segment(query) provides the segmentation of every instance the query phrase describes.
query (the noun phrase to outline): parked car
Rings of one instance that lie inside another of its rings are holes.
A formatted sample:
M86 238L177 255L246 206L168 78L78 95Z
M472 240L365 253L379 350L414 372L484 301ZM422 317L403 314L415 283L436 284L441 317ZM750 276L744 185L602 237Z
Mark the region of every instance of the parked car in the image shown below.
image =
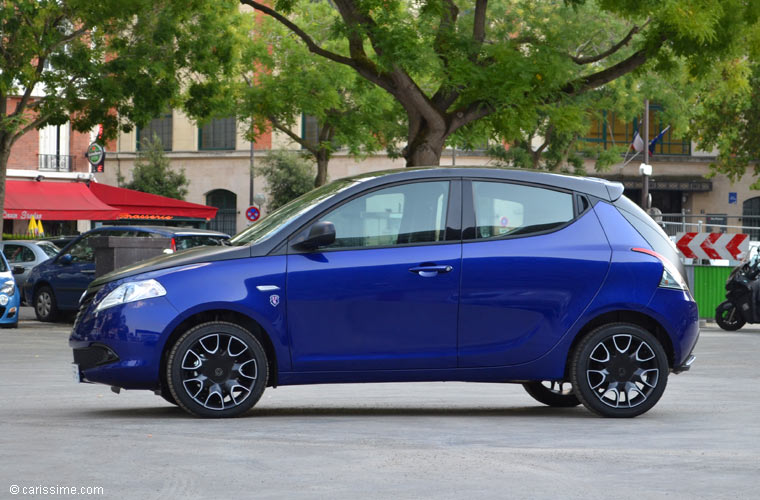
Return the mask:
M34 306L36 316L39 321L55 321L61 311L77 311L79 298L93 279L95 273L94 250L91 244L91 238L102 236L171 237L171 251L180 250L201 245L222 245L230 236L220 232L190 228L183 228L159 226L102 226L82 234L63 248L55 257L33 268L26 281L24 288L24 294L26 301Z
M688 370L699 331L697 307L685 282L675 246L647 214L624 196L621 183L520 170L435 168L386 172L339 180L304 195L232 238L228 247L195 249L171 256L162 256L100 277L87 288L70 338L76 379L120 388L152 390L195 416L228 417L243 414L255 404L267 386L324 383L428 381L520 382L536 400L555 407L583 404L594 413L610 417L632 417L648 411L662 396L669 374Z
M5 328L17 328L18 322L20 303L20 291L17 286L14 278L14 274L19 274L22 268L18 267L14 270L12 270L4 256L0 252L0 327Z
M42 238L46 241L48 241L56 246L61 249L67 245L72 241L78 238L80 235L63 235L57 236Z
M13 268L18 267L24 269L23 273L15 274L16 281L20 294L33 268L37 265L57 255L60 249L51 242L43 240L9 240L0 242L0 248L9 264Z

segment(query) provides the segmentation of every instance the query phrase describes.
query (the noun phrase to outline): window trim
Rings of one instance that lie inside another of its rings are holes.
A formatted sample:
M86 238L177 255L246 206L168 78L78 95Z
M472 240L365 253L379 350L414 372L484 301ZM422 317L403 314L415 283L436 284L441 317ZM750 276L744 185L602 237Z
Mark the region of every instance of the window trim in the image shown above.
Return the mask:
M579 217L589 211L593 205L589 202L589 207L581 213L579 213L578 195L585 196L584 194L565 189L533 183L487 178L474 177L463 179L462 188L462 204L463 208L462 223L462 243L474 243L523 238L544 235L559 231L574 223ZM553 228L526 234L497 235L486 238L476 238L476 221L474 203L473 182L489 182L525 186L564 193L571 196L573 207L573 218L560 225Z
M290 255L304 255L346 251L374 250L382 249L455 244L461 242L461 220L462 215L461 208L462 187L461 178L441 177L432 177L420 179L398 181L377 186L361 191L339 202L324 209L292 232L285 240L284 252L274 252ZM359 247L320 248L313 250L300 250L293 247L293 240L299 239L307 229L324 215L358 198L369 194L373 192L401 185L408 185L426 182L449 182L449 189L446 219L444 225L444 239L440 241L428 242L418 242L390 245L383 245Z

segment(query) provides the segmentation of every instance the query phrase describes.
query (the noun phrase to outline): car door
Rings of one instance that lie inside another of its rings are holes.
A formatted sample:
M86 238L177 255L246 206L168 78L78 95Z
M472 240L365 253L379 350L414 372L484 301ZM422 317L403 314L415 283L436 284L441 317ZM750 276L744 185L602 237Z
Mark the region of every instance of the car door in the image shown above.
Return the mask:
M450 225L459 226L461 189L458 181L432 180L423 182L408 182L378 189L357 196L325 213L313 222L328 221L335 225L336 242L316 251L301 253L290 249L287 259L287 313L293 368L299 371L324 371L441 368L456 367L456 346L459 279L461 270L461 244L458 231L447 230L447 217Z
M65 253L61 253L55 260L54 268L49 271L49 279L54 292L58 307L64 309L74 309L78 307L78 302L81 295L94 278L95 270L94 250L91 243L92 238L106 235L104 231L85 235L66 249Z
M463 267L459 324L459 366L466 367L513 365L537 359L555 345L587 307L603 282L609 266L611 251L599 222L587 199L567 191L514 183L474 179L463 184Z

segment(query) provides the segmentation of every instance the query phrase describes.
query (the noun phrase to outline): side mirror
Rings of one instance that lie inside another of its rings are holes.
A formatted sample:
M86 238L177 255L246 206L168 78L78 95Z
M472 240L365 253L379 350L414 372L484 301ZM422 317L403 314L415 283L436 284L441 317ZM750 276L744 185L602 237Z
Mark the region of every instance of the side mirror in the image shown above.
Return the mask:
M19 275L24 273L25 272L25 268L20 266L13 266L12 269L12 274L15 275Z
M69 265L73 262L73 258L71 254L63 254L58 260L59 263L63 265Z
M305 238L297 240L293 245L294 248L302 250L312 250L332 244L336 238L336 234L334 224L328 221L319 221L310 227L308 235Z

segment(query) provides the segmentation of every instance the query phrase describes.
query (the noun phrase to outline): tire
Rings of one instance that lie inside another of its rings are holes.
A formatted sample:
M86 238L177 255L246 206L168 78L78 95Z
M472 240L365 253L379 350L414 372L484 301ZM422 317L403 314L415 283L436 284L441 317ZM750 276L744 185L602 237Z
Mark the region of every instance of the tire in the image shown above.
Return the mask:
M166 389L162 389L160 396L162 398L167 402L175 406L179 406L178 404L172 395L170 390Z
M571 384L567 382L546 381L542 382L532 382L524 383L523 386L527 393L537 401L551 407L564 408L574 407L580 404L580 400L575 395Z
M235 324L226 322L210 322L196 326L183 334L172 347L167 358L166 375L169 390L177 405L192 415L212 418L235 417L246 412L256 404L267 386L269 367L265 351L255 336L247 330Z
M54 322L58 316L58 311L57 304L53 290L49 286L43 285L36 290L34 294L33 304L37 320L43 322Z
M738 330L744 326L745 321L738 311L735 305L729 301L725 301L716 308L715 319L719 327L727 331L734 331Z
M640 415L652 408L660 399L666 387L669 370L667 354L658 339L651 333L636 325L623 323L616 323L603 326L591 332L577 345L572 355L570 372L574 393L586 408L600 416L618 418L628 418Z

